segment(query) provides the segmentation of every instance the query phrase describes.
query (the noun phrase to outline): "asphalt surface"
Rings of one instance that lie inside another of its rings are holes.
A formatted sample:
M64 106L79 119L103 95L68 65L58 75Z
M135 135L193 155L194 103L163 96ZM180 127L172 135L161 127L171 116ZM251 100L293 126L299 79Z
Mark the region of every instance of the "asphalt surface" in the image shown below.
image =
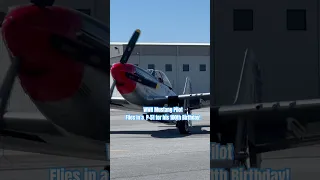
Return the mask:
M111 179L118 180L148 180L152 179L159 180L206 180L210 179L209 170L210 163L209 158L209 134L210 126L208 109L202 109L197 111L193 111L194 114L201 114L205 120L194 123L195 129L193 129L193 134L185 137L181 137L175 128L171 126L150 123L142 121L124 121L124 115L128 113L135 114L131 112L126 112L113 110L111 113ZM287 168L291 168L291 180L317 179L320 174L320 145L311 146L267 153L263 154L262 168L282 169Z
M6 150L0 149L0 180L22 180L20 179L28 180L45 180L49 179L49 168L64 168L70 170L78 170L83 174L84 167L86 168L98 171L102 170L106 162L100 161L83 159L66 157L49 155L40 154L17 151Z
M209 116L208 109L203 109L198 112L194 111L193 113L201 114L205 120L194 122L193 134L183 137L178 133L175 127L159 124L154 124L143 121L128 121L124 120L124 116L127 112L112 110L111 117L111 179L118 180L190 180L206 180L210 178L209 173L209 167L210 163L209 158ZM0 180L18 180L22 179L29 180L42 180L49 179L49 168L62 167L72 170L81 170L88 168L100 171L106 162L66 157L39 154L7 150L3 152L0 148ZM276 169L291 168L292 180L316 179L320 174L320 145L267 153L263 155L262 167ZM131 111L130 114L135 114Z
M183 180L210 179L209 145L210 139L210 130L209 109L202 109L197 111L193 110L193 114L200 114L204 120L193 122L192 134L187 136L181 136L175 127L162 124L151 123L144 121L129 121L125 120L125 116L128 112L111 110L111 147L110 151L111 161L111 180ZM141 114L141 112L129 112L132 114Z
M263 154L262 168L282 169L287 168L291 168L291 180L298 180L315 179L319 179L320 173L320 145L315 145L313 146L303 147L299 148L291 149L280 151L271 152Z

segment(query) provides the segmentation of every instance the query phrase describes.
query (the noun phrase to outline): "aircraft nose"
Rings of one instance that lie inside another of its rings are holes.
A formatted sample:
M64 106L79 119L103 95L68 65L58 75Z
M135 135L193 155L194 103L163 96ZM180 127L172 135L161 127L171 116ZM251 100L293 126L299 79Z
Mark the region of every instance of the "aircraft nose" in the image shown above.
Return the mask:
M133 73L135 72L135 68L132 64L128 64L116 63L111 68L111 74L113 78L116 82L116 86L118 90L121 94L126 94L130 93L134 91L136 86L136 82L126 77L126 73Z
M75 36L81 23L81 19L70 10L63 8L54 6L43 9L33 5L27 5L12 9L6 16L2 24L1 32L3 41L8 50L10 55L21 58L19 70L19 76L20 82L23 88L34 100L43 102L52 101L57 101L63 99L72 97L79 88L82 80L84 66L80 63L76 63L72 58L54 49L50 41L52 34L57 34L69 37Z
M134 73L134 66L130 64L125 64L118 63L114 64L111 68L111 73L114 79L118 81L118 82L125 81L123 80L127 79L125 75L126 72L130 73Z

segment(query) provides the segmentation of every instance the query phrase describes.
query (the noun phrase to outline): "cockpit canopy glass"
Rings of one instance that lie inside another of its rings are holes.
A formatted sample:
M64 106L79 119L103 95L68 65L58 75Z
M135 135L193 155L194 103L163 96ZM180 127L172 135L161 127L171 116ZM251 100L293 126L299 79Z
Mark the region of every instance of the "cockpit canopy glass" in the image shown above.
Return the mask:
M153 73L150 73L147 69L147 72L139 67L136 67L136 74L140 76L142 76L147 79L151 81L154 81L155 79L155 77L151 74Z
M172 86L169 80L165 74L166 73L161 72L163 71L151 69L147 69L147 73L148 72L160 82L171 88L172 88Z
M155 76L155 71L152 69L147 69L147 70L151 75Z
M157 79L158 81L162 83L171 88L172 88L172 86L169 80L165 74L161 71L159 70L155 70L155 75L154 75Z

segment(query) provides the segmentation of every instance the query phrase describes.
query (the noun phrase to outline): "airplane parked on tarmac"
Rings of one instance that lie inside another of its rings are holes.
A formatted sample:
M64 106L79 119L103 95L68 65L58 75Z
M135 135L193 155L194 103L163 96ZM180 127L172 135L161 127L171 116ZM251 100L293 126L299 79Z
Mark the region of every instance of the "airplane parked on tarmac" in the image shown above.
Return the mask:
M183 113L190 115L192 109L196 109L210 106L210 93L206 93L192 94L191 82L189 78L186 78L184 92L182 95L178 95L172 90L172 86L168 78L162 71L150 69L145 70L132 64L127 63L137 41L140 34L140 30L136 30L132 36L121 58L119 63L113 64L110 70L112 76L114 80L111 87L111 100L110 104L112 108L135 110L142 110L143 106L154 107L183 107ZM150 122L155 122L169 124L175 124L181 134L185 134L190 132L189 129L192 119L188 119L150 120L147 114L144 114L144 119ZM122 97L112 97L115 86ZM155 111L148 114L158 114ZM166 114L161 112L160 114Z

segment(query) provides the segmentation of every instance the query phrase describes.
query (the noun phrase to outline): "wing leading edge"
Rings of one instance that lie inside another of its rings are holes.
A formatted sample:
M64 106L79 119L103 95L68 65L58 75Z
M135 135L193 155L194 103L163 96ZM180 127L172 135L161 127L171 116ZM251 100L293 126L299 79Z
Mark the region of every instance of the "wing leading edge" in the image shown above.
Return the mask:
M211 108L211 116L216 118L211 118L211 124L218 128L217 131L231 132L236 125L237 119L242 118L246 119L252 126L251 130L255 137L253 141L259 153L303 146L316 144L320 143L320 99L288 101L269 103L245 104L234 105Z
M207 107L211 106L210 105L210 93L200 93L196 94L185 94L177 96L175 97L179 99L179 103L182 107L184 101L189 100L190 102L190 108L193 109L197 109ZM110 106L111 108L118 109L130 110L129 106L128 108L129 103L122 97L112 97L111 99ZM162 98L161 97L157 98L149 98L146 102L146 106L157 106L159 107L164 106L169 103L168 102L169 98L173 97L171 96L166 96Z

